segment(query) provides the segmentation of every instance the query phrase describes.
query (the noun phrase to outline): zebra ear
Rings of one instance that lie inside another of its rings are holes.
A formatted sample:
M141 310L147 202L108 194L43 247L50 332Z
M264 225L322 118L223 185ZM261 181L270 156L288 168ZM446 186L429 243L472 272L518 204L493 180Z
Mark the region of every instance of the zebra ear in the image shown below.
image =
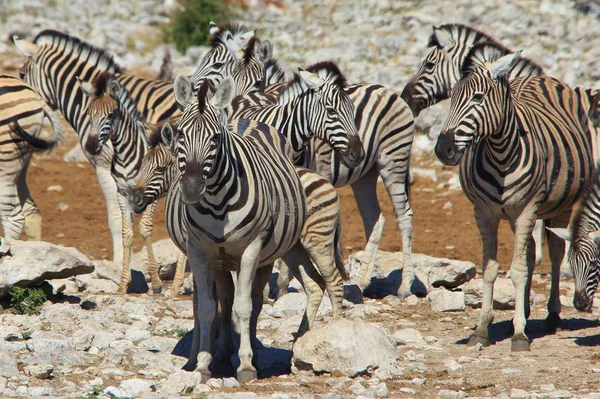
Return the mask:
M216 90L210 101L213 106L219 109L223 109L229 106L232 100L235 95L235 89L236 89L234 80L230 77L226 77L219 85Z
M25 40L23 39L19 39L17 35L13 35L12 37L15 45L20 53L28 57L32 57L37 53L39 46L30 41Z
M504 56L493 62L488 65L488 69L493 79L497 79L500 77L507 77L515 63L520 58L521 50L517 51L517 52Z
M451 37L447 32L435 27L434 28L434 35L438 45L439 45L439 48L446 50L454 44L454 42Z
M152 147L147 134L146 128L142 122L140 121L136 121L136 126L140 135L148 148Z
M270 59L271 61L273 51L273 47L272 43L268 40L266 40L261 43L256 45L257 47L256 51L255 51L258 56L260 62L264 64L266 64Z
M170 124L170 123L167 122L163 124L160 134L161 136L161 140L163 144L170 148L172 148L173 144L173 130Z
M174 92L177 103L184 108L190 103L194 101L193 89L192 84L188 77L184 75L180 74L176 78L174 82Z
M76 76L76 80L78 83L82 91L86 96L91 97L95 96L95 90L92 84L88 82L85 82L80 79L80 77Z
M316 75L312 73L299 68L299 75L302 80L306 84L311 88L317 90L323 86L325 82L324 80L320 78Z
M597 231L590 232L589 235L592 240L597 244L600 245L600 230L595 230Z
M572 238L570 230L567 228L554 228L546 227L548 230L552 232L559 237L566 241L570 242Z
M108 92L110 96L116 100L118 100L120 96L121 92L122 89L120 83L115 80L111 80L108 86Z
M212 21L210 21L209 24L210 27L209 32L211 36L214 36L220 32L220 28Z

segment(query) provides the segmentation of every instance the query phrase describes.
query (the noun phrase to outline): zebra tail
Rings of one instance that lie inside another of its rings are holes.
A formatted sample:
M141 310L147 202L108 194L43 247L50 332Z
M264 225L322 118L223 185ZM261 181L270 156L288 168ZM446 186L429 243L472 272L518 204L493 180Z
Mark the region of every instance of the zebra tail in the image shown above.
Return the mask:
M18 121L14 121L10 126L11 132L24 141L33 147L34 151L40 151L40 152L52 150L62 142L63 138L63 131L60 122L55 113L50 110L48 106L44 102L43 107L43 111L45 116L49 121L52 127L54 137L49 140L36 137L27 132L19 125Z
M341 222L342 221L338 220L336 226L334 234L334 241L335 261L336 267L340 273L344 282L349 280L349 275L348 271L345 266L343 259L342 238L342 231Z

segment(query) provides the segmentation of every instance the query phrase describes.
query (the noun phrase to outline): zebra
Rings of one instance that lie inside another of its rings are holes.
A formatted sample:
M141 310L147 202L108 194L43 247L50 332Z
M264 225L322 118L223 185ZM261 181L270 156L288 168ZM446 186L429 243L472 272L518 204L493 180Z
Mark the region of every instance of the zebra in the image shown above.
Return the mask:
M128 110L134 105L143 119L148 123L157 123L182 114L173 95L173 80L151 80L123 74L120 68L109 53L75 37L52 30L43 30L31 41L12 36L18 50L28 58L20 71L21 78L33 87L52 108L57 108L77 133L81 146L85 149L90 127L89 117L83 110L86 106L87 98L80 89L76 77L89 83L99 74L104 71L110 72L130 96L120 100ZM86 156L95 169L99 184L107 204L108 223L113 245L113 262L120 265L123 260L122 225L121 211L118 203L116 186L110 171L113 154L111 144L104 146L100 154L94 155L85 152ZM228 59L234 51L254 34L241 24L228 24L220 28L211 23L210 50L203 58L196 72L217 79L232 62Z
M26 180L28 167L34 151L52 149L62 141L62 129L56 115L37 93L26 83L20 79L6 74L0 74L0 162L2 169L0 176L0 213L5 238L9 241L18 240L24 231L28 240L41 240L41 228L42 216L29 191ZM49 131L53 137L48 140L44 138Z
M541 217L549 227L565 227L568 223L572 206L580 197L585 184L591 175L594 156L595 132L590 130L588 116L592 92L570 87L553 78L545 76L532 76L508 80L511 69L519 59L520 53L510 53L488 43L478 43L469 50L461 68L461 79L452 90L450 110L435 147L436 156L444 165L459 165L460 180L465 194L474 205L475 217L483 243L484 297L479 324L468 343L489 345L487 327L493 320L493 286L499 266L497 260L497 230L500 219L508 219L515 234L515 249L511 267L511 277L516 290L514 329L511 347L513 351L530 350L529 340L524 331L529 311L529 292L534 264L534 258L531 233L536 219ZM552 284L548 307L547 327L554 331L559 324L560 302L558 294L559 267L564 254L564 245L556 235L548 234L552 272Z
M316 171L327 179L336 187L351 185L362 219L367 240L365 249L367 261L360 271L359 286L364 290L370 283L379 244L382 237L385 219L381 211L377 197L377 179L381 176L395 210L397 224L402 236L403 250L403 259L402 282L397 293L402 299L410 295L414 274L411 259L412 221L412 210L410 206L408 181L410 152L415 131L412 112L398 95L383 86L371 84L354 84L343 87L354 106L354 119L366 156L357 166L349 167L341 162L339 155L332 151L328 144L320 139L312 140L304 150L298 164ZM257 57L264 65L262 72L255 62L246 62L245 72L237 71L236 80L241 82L248 95L233 101L243 103L266 104L280 94L286 83L266 87L264 95L256 92L252 77L257 80L270 79L275 76L283 80L284 74L276 59L270 57L262 51ZM335 74L327 63L319 63L305 69L326 80L335 78Z
M460 68L465 56L472 45L482 42L488 42L509 51L489 35L469 26L458 24L445 24L438 27L433 26L433 32L428 41L428 47L432 47L415 74L404 87L401 96L411 109L416 118L422 110L450 97L451 89L460 80ZM520 58L513 67L509 75L509 80L519 77L545 74L540 66L528 59ZM534 230L534 237L536 245L536 265L542 262L542 247L543 223L539 219Z
M133 213L129 204L128 198L139 178L141 163L146 151L145 131L136 108L126 109L119 99L127 98L128 94L109 72L101 72L91 84L87 82L80 82L81 90L89 99L85 112L89 114L91 127L86 146L86 151L91 154L99 154L104 146L110 141L114 152L111 169L111 173L117 185L118 200L122 215L122 231L124 250L124 255L121 278L119 288L119 293L125 293L131 281L130 263L133 244ZM151 285L154 293L160 293L162 289L162 284L158 274L158 266L152 246L153 217L156 204L152 204L143 214L139 224L140 234L144 240L148 256L148 269L151 279Z
M548 228L553 233L571 244L568 251L568 260L573 272L575 285L574 306L578 311L590 311L593 304L594 295L600 281L600 163L596 163L592 176L583 194L582 199L571 220L569 229L561 228ZM600 96L596 95L592 108L589 113L590 118L596 127L600 127Z
M231 102L235 89L231 78L224 79L213 94L210 81L205 81L198 92L198 101L194 101L191 81L180 74L176 79L174 89L177 101L184 109L178 129L177 160L181 173L180 188L188 223L187 255L195 281L198 304L197 313L199 329L194 329L194 341L190 360L197 356L197 369L204 380L210 376L209 365L212 359L211 330L216 308L212 293L214 281L224 320L229 319L228 310L233 307L237 317L240 336L240 346L238 353L240 364L236 371L236 377L241 383L257 378L256 368L252 365L253 350L250 342L256 335L256 321L262 305L262 292L272 270L273 262L291 249L300 237L306 214L306 200L299 176L291 162L273 142L265 142L263 137L240 136L229 131L229 121L224 110ZM237 283L234 287L229 271L237 271Z
M297 332L296 339L313 326L315 317L323 296L325 286L331 299L334 319L341 318L343 293L342 282L348 278L341 256L341 225L339 219L339 197L334 187L322 177L303 168L296 168L306 195L307 216L301 236L301 248L296 246L284 256L285 262L304 287L308 298L305 314ZM145 208L169 192L166 220L171 237L182 252L186 253L187 228L185 223L180 220L185 218L179 187L179 170L176 164L173 145L175 141L170 125L166 123L159 127L150 127L146 134L150 148L143 161L139 180L130 198L133 208L137 212L143 212ZM241 135L259 135L266 136L268 140L279 137L279 132L272 127L259 122L241 119L232 121L232 130ZM182 278L185 259L178 259L178 267L173 285ZM313 262L317 270L312 266Z

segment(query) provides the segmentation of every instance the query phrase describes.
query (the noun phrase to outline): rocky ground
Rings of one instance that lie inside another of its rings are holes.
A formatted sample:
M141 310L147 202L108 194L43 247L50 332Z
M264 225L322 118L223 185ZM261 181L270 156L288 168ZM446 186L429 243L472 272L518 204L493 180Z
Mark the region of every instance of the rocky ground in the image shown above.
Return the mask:
M545 304L550 282L545 262L534 277L532 313L528 332L533 341L530 353L510 353L510 323L514 296L511 283L502 272L495 289L496 320L491 330L492 347L471 349L464 345L478 319L481 296L481 277L474 264L438 260L442 257L480 262L480 248L469 205L458 189L455 170L443 167L428 154L444 117L447 104L441 104L423 112L416 122L424 135L417 136L413 154L414 249L439 258L416 255L419 294L401 303L393 294L399 284L398 255L382 252L372 284L363 297L353 284L346 285L345 321L332 324L330 302L324 299L318 318L318 329L301 338L292 356L292 342L306 298L300 289L264 306L259 323L259 339L265 347L258 349L259 380L239 387L229 370L202 385L198 374L179 371L185 360L182 356L189 340L180 338L193 326L190 296L139 294L147 288L140 272L134 273L134 293L124 296L114 295L118 273L109 263L93 260L106 258L110 252L105 225L105 211L91 168L86 163L63 163L63 150L35 161L30 170L32 192L44 213L44 240L80 249L84 254L52 246L40 248L15 245L15 256L0 263L0 283L15 279L53 279L45 288L50 298L36 316L17 315L5 298L0 302L6 309L0 316L0 397L34 397L43 396L83 398L126 397L294 398L413 397L600 398L600 330L598 300L591 313L578 313L572 308L573 280L562 280L563 326L555 335L544 333ZM560 0L518 1L377 1L277 1L247 0L248 7L238 18L252 27L263 26L261 37L273 40L276 55L290 67L327 59L336 60L351 81L380 83L400 92L426 53L426 45L432 24L459 22L475 26L542 65L548 73L571 83L592 88L600 75L597 16L580 10L596 10L593 2ZM165 47L159 35L173 1L146 0L101 2L54 0L5 0L0 7L0 70L15 74L23 61L8 38L14 33L27 38L48 27L75 34L111 51L126 69L147 76L156 76ZM363 247L364 239L354 205L348 205L351 191L343 189L344 240L349 254ZM170 46L175 72L190 73L206 48L192 48L181 55ZM387 223L382 248L393 252L401 249L388 200L380 187ZM499 255L504 266L513 253L507 226L502 227ZM168 241L155 244L164 264L173 263ZM70 257L70 262L32 262L32 250L39 260L47 256ZM354 271L361 260L358 252L348 262ZM143 271L144 257L142 253L134 260L137 269ZM166 238L164 227L156 225L156 238ZM65 278L68 274L88 272L94 266L94 273ZM37 272L28 276L22 265ZM72 134L66 144L76 144Z

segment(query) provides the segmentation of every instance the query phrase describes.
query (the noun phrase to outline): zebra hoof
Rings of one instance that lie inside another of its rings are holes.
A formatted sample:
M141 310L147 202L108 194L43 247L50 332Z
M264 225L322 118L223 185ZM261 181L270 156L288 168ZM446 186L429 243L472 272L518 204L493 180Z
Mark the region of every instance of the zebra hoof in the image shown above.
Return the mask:
M200 371L201 377L200 383L206 383L211 377L211 373L208 371Z
M475 345L480 344L484 347L490 346L491 344L488 338L487 337L483 337L476 335L472 335L469 340L467 344L469 346L477 346Z
M557 331L557 330L560 326L561 320L559 314L555 313L550 313L547 317L545 321L545 328L547 332L551 332L553 333Z
M245 370L237 372L237 373L236 377L239 383L246 383L257 379L257 372L254 370Z
M189 360L183 365L182 370L192 372L190 371L194 371L196 367L196 362Z
M162 293L162 286L157 286L159 287L152 287L153 294L157 295Z
M513 337L511 343L511 351L514 352L530 351L530 343L527 337L521 336L517 337Z

